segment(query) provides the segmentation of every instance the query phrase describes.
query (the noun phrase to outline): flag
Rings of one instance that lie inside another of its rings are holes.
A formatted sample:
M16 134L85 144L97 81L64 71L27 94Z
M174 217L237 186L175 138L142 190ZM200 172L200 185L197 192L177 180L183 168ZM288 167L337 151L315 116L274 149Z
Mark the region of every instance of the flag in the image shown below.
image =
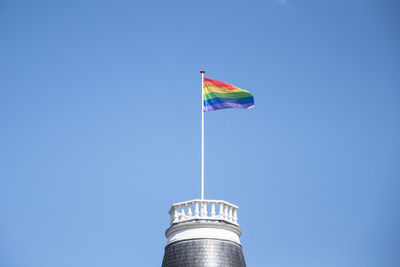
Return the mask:
M254 99L252 95L248 92L237 87L220 81L208 78L204 78L203 93L204 108L204 112L222 109L229 108L238 108L249 109L254 107Z

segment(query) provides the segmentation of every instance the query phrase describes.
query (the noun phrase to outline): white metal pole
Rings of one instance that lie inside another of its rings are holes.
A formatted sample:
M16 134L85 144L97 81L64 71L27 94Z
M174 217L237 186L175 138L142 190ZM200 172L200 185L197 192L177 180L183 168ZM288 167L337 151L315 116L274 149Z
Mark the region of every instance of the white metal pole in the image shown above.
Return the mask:
M200 74L201 72L202 85L201 92L202 90L201 99L201 200L204 200L204 75L205 71L201 69Z

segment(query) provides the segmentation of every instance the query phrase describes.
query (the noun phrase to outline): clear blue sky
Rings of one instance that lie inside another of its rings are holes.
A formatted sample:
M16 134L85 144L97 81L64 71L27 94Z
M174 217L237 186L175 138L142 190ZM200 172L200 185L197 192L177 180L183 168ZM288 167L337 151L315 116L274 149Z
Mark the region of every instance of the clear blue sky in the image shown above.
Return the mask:
M253 93L257 106L251 110L225 110L206 113L206 198L226 200L240 206L239 215L246 262L253 267L399 267L400 261L400 3L394 0L335 0L268 0L76 1L18 1L2 0L0 4L0 267L105 267L160 266L166 241L164 234L169 222L168 209L172 203L200 197L200 69L205 69L208 77L228 82Z

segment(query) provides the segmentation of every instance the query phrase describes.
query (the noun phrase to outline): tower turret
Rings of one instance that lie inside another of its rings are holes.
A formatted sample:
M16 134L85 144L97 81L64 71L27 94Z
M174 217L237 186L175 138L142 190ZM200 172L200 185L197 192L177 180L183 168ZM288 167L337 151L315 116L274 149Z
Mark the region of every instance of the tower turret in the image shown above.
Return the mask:
M241 231L238 224L238 207L225 201L217 200L196 200L189 201L173 204L169 212L170 216L170 226L166 231L167 243L163 260L162 267L246 267L240 241Z

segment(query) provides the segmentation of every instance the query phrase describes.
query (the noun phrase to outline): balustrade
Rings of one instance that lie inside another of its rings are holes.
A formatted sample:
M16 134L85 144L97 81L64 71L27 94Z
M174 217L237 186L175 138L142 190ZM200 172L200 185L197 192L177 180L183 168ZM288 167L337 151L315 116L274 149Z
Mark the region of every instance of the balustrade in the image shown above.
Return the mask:
M238 216L237 218L238 207L234 205L224 201L216 200L193 200L189 201L173 204L169 212L170 216L170 224L171 224L193 220L207 220L211 221L213 220L218 221L222 220L235 225L238 225Z

